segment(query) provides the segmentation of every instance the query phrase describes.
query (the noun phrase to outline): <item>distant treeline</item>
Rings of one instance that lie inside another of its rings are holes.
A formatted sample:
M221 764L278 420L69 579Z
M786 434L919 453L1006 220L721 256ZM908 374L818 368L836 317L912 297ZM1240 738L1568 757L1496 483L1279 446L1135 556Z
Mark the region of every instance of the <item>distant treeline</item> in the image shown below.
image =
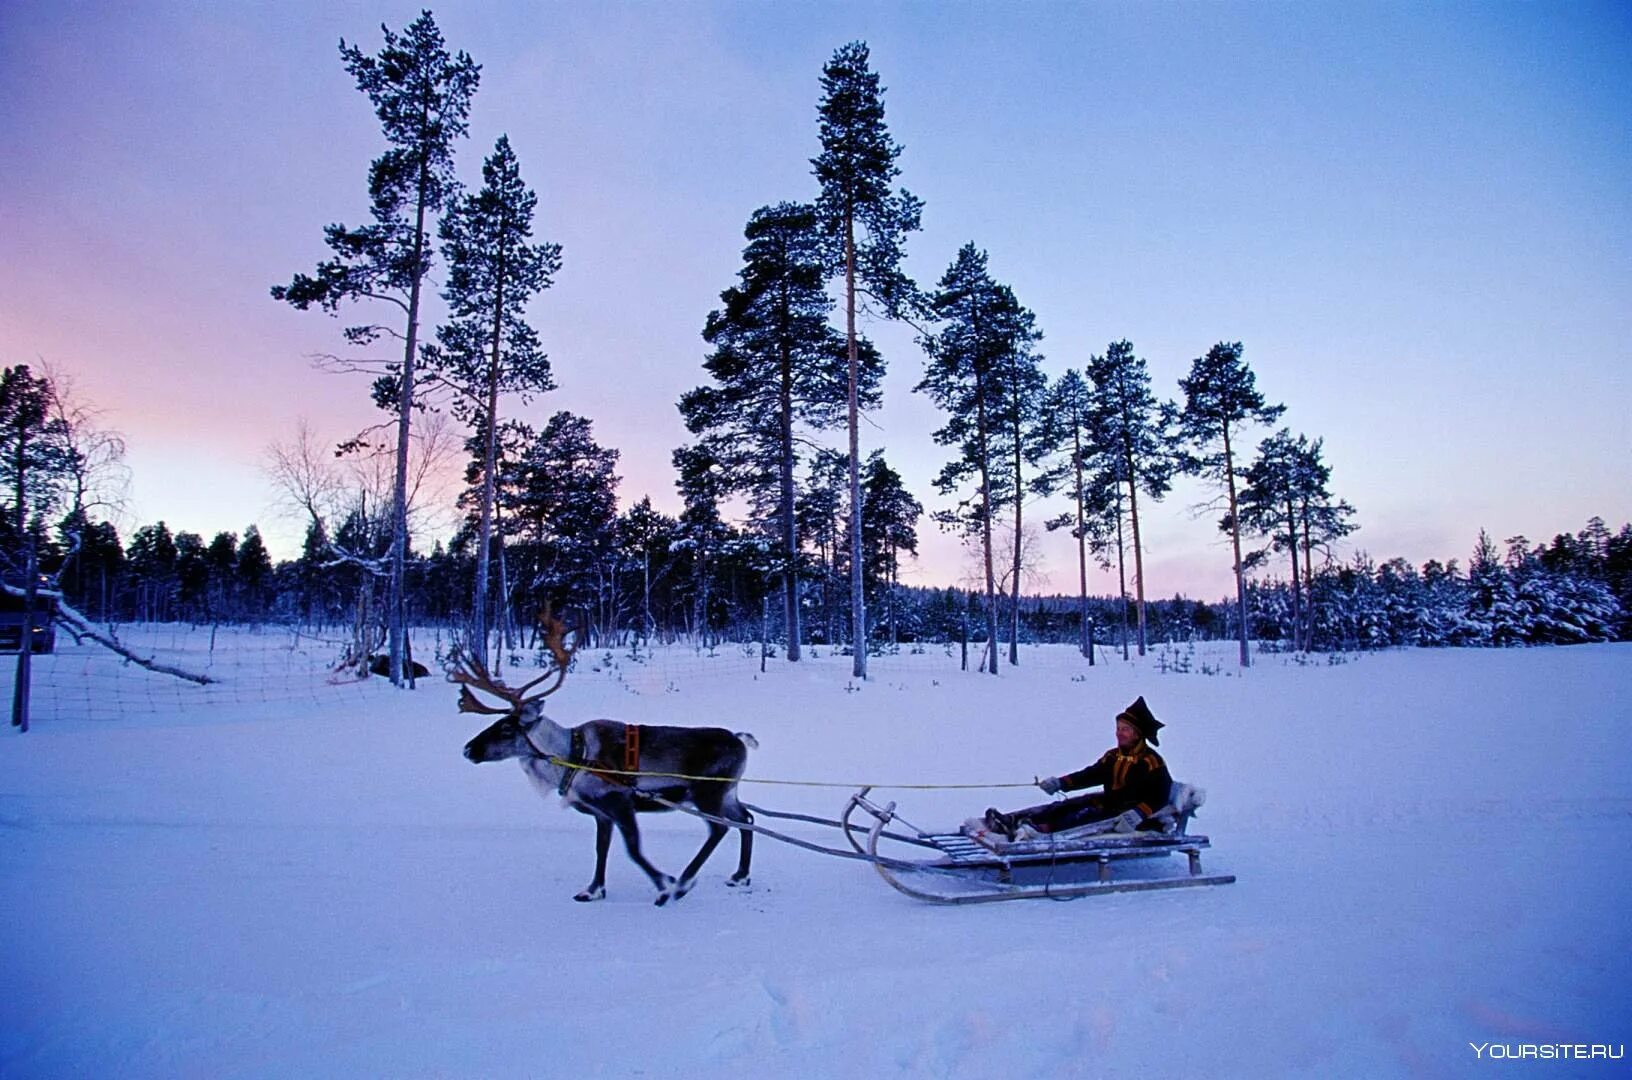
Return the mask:
M1281 580L1256 580L1248 590L1251 636L1265 646L1329 651L1397 646L1497 646L1559 644L1632 639L1632 524L1613 534L1595 517L1583 530L1538 545L1518 536L1499 547L1482 532L1465 567L1456 559L1415 566L1397 558L1379 564L1364 555L1316 567L1313 583L1300 586L1296 617L1292 589ZM512 640L525 640L546 600L597 644L692 641L786 641L779 577L767 568L769 541L727 529L704 554L679 523L637 505L640 527L608 530L618 544L507 548L505 574L550 582L541 592L513 590L503 608ZM112 525L97 522L82 529L79 550L65 568L63 544L48 544L41 552L41 570L61 573L64 598L96 621L274 622L338 628L356 624L360 604L378 620L377 576L355 564L334 562L315 536L302 558L273 564L255 527L209 539L161 524L142 527L124 544ZM986 640L985 597L980 590L893 585L884 551L869 575L870 647ZM466 543L409 558L410 624L468 626L474 560ZM842 561L816 559L809 566L800 591L804 644L849 646L848 568ZM1208 603L1179 596L1146 603L1150 642L1224 640L1237 635L1234 602ZM1077 596L1023 596L1017 618L1021 643L1079 643L1081 609ZM1133 602L1090 596L1086 610L1096 644L1135 649Z

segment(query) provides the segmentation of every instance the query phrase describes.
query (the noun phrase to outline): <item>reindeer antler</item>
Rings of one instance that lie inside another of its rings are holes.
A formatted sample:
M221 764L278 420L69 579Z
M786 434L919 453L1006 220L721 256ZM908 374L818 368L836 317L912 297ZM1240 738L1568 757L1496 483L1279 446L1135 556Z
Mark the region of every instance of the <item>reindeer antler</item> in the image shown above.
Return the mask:
M448 681L461 685L458 708L460 712L487 715L505 714L548 696L560 688L578 646L566 647L565 636L573 631L551 614L550 607L547 603L539 619L547 647L556 667L518 688L511 688L490 674L481 658L458 650L453 654L447 674ZM508 708L493 707L482 702L471 692L473 688L508 702ZM556 683L548 689L528 697L528 692L553 675Z
M546 647L554 659L556 680L555 684L535 697L541 698L554 693L561 687L578 646L567 647L565 640L568 633L576 633L561 620L553 616L550 606L547 602L539 619L540 627L544 633ZM524 689L529 689L548 677L550 672L531 682Z
M461 686L458 706L459 712L483 715L496 715L508 713L522 704L518 695L488 673L485 664L479 657L467 654L461 650L455 650L450 659L450 665L447 670L447 680ZM509 707L496 707L485 704L472 693L472 687L509 702Z

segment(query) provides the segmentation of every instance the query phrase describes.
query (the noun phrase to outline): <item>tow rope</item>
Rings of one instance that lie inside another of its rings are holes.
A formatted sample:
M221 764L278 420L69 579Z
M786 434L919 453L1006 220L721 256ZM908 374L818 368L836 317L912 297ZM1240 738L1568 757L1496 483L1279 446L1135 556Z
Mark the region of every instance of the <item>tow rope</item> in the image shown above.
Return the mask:
M816 781L764 778L743 776L733 782L770 785L852 789L865 788L907 790L972 790L1035 787L1036 780L1021 782L929 784L911 783ZM631 767L631 740L634 747L634 755L638 759L638 735L626 735L625 768L617 769L594 763L564 759L553 755L539 755L551 764L570 770L584 770L596 773L635 778L646 777L702 782L731 782L728 777L642 770Z

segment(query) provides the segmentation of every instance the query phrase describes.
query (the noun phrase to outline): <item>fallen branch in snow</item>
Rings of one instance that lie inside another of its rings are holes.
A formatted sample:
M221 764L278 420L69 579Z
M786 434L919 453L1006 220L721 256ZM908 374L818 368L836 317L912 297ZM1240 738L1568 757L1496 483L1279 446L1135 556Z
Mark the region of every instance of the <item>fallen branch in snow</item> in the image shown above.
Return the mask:
M116 653L131 662L158 673L169 675L201 685L207 685L217 681L209 677L157 662L151 657L140 657L118 641L111 630L105 635L94 629L88 620L63 600L57 598L57 618L77 640L88 639Z

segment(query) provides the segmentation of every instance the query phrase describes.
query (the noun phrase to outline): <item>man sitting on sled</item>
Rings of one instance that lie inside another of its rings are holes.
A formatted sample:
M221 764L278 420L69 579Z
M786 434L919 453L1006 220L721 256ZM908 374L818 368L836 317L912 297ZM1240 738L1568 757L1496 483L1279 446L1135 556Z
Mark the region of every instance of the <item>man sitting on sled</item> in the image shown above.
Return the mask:
M1158 744L1157 732L1164 725L1154 717L1142 696L1116 717L1117 746L1104 754L1096 763L1062 777L1047 777L1037 784L1048 795L1103 785L1103 791L1006 813L988 807L984 818L987 828L1012 840L1026 826L1038 833L1055 833L1097 821L1114 821L1111 831L1132 833L1167 803L1172 781L1164 761L1151 747Z

